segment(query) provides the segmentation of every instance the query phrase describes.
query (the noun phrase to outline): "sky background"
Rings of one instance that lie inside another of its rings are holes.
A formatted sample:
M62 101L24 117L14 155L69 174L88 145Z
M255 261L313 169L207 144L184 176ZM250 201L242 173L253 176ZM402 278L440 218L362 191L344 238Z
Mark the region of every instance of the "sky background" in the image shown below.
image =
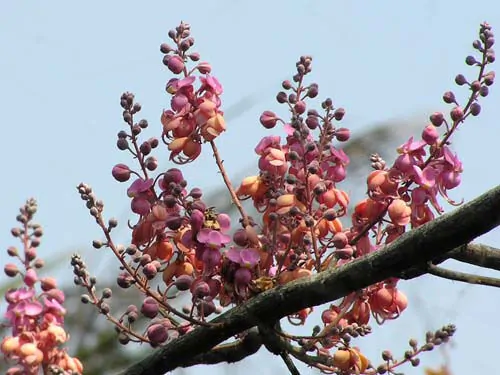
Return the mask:
M9 232L19 208L28 197L35 196L39 203L38 222L42 223L46 233L40 255L48 259L69 250L81 250L86 259L102 263L98 272L115 272L114 262L104 262L104 254L93 252L88 246L100 233L74 188L82 181L90 183L99 197L105 201L107 215L121 217L128 207L125 186L114 181L109 174L113 164L131 160L115 148L116 133L123 127L119 99L122 92L132 90L143 107L142 115L151 123L149 135L160 134L159 116L168 103L164 88L170 75L162 63L158 45L167 40L167 32L182 20L191 24L196 49L213 67L213 73L224 86L223 107L229 109L233 106L226 133L217 141L230 176L238 176L256 160L253 149L262 136L269 134L257 122L262 110L284 111L273 100L282 80L292 75L298 56L305 54L313 55L313 80L320 84L320 97L331 96L335 104L346 108L345 125L357 133L376 123L392 119L398 131L409 128L415 116L423 118L434 111L448 109L441 102L442 92L456 88L452 82L457 73L475 74L475 70L465 66L464 57L472 51L471 43L476 38L479 23L486 20L496 28L500 27L500 4L492 0L473 5L468 1L256 1L248 2L236 0L204 2L138 1L88 1L84 2L50 1L2 1L0 5L0 100L2 111L2 155L0 165L4 175L0 190L0 248L13 244ZM476 287L426 277L399 285L410 297L410 306L400 319L375 328L372 337L358 344L375 364L382 350L390 347L397 356L405 353L408 337L422 338L428 329L434 329L450 322L459 326L454 344L447 349L454 374L494 373L496 368L497 330L490 320L500 309L500 291L485 287ZM451 193L452 198L470 200L498 183L498 123L499 91L493 86L490 96L484 100L481 116L466 123L455 138L454 147L464 162L463 184ZM216 374L228 372L272 374L284 367L269 354L262 352L238 365L184 370L188 374ZM209 191L221 184L210 153L206 153L184 171L189 183ZM438 352L421 357L424 365L435 365L444 360ZM480 241L498 247L500 234L498 230L484 236ZM69 261L56 274L63 279L71 280ZM157 154L164 168L170 167L165 149ZM424 369L404 367L406 374L422 374ZM464 98L467 93L465 89L456 89L457 97ZM392 150L377 150L391 160ZM456 269L471 269L449 262ZM127 242L123 231L120 240Z

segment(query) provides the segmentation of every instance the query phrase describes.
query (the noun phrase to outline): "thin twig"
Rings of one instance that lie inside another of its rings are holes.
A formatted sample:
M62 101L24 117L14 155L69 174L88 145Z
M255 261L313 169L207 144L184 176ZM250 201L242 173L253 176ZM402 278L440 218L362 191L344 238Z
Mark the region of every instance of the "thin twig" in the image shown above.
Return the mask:
M462 272L449 270L429 263L428 269L428 273L432 275L456 281L465 282L471 284L482 285L487 286L500 287L500 279L478 275L471 274Z
M210 144L212 148L217 165L222 176L225 184L228 190L232 200L235 205L240 213L242 220L243 227L246 228L250 223L248 216L245 211L239 199L236 194L231 182L223 165L223 161L220 157L219 153L214 141L212 140Z

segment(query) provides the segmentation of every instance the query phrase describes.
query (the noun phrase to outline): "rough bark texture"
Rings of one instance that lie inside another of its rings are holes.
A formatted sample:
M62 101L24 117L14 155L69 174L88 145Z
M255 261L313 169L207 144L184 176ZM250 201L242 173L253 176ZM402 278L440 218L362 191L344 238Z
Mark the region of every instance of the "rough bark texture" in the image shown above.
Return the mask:
M192 332L159 349L143 360L124 371L123 375L163 374L192 361L192 359L210 351L213 347L238 333L267 322L275 322L285 316L307 307L323 304L344 297L350 293L391 277L412 277L408 270L413 270L413 278L424 273L428 262L436 260L441 261L452 256L459 258L463 252L463 245L494 228L500 224L500 186L489 191L453 212L443 216L415 230L408 232L383 249L339 268L330 269L306 279L299 280L286 285L277 287L261 294L244 304L234 308L211 321L219 324L212 327L198 327Z

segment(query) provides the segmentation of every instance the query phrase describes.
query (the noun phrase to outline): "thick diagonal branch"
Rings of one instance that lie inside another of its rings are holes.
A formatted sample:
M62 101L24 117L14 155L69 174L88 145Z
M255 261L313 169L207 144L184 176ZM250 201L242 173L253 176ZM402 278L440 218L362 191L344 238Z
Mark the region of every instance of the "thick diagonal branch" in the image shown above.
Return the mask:
M385 248L339 268L329 269L316 275L262 293L241 306L237 307L211 321L223 324L211 327L199 327L192 332L172 342L123 372L124 375L155 374L163 374L180 366L191 358L212 349L216 345L242 331L258 325L263 321L274 322L285 316L310 306L318 305L341 298L355 291L391 277L397 276L416 265L424 264L462 245L491 230L500 224L500 187L496 187L453 212L437 219L405 234Z
M219 346L207 352L201 353L193 357L179 366L182 367L188 367L201 364L217 364L223 362L231 363L238 362L247 357L254 354L259 350L263 343L263 341L259 332L256 328L251 328L242 339L232 343Z

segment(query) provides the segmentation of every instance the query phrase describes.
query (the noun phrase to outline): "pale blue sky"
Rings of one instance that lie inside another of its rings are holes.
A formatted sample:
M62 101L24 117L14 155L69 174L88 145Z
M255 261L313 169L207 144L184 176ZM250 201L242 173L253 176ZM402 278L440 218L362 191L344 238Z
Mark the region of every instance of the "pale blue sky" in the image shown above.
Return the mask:
M463 62L471 47L479 23L487 19L496 29L500 28L500 6L493 0L472 5L469 1L262 1L167 2L99 1L74 2L54 1L5 1L0 2L0 100L3 110L3 157L0 163L5 181L0 186L0 207L1 249L13 243L8 234L18 208L28 196L36 196L40 206L38 218L46 232L42 255L48 257L76 245L83 250L99 233L74 188L81 180L90 183L105 202L107 215L121 215L128 204L124 187L113 181L109 173L113 164L129 160L114 147L116 133L122 128L119 98L124 90L133 91L151 125L150 135L159 132L159 116L168 99L163 90L169 76L161 62L160 43L167 40L167 32L182 20L191 24L197 50L213 65L213 72L225 87L223 102L226 109L246 96L250 108L228 124L228 132L218 140L227 167L232 176L255 160L252 149L265 132L258 124L258 116L265 109L279 110L273 99L282 79L292 74L296 58L303 53L313 55L314 79L320 84L320 97L327 95L347 110L345 125L357 132L373 123L389 119L401 119L400 126L405 127L405 119L445 108L440 99L443 92L453 87L453 78L457 73L472 74ZM449 350L455 374L495 373L496 335L490 320L500 308L500 291L426 278L400 285L410 296L410 307L402 318L375 332L370 340L360 342L360 346L378 363L377 353L388 347L402 355L408 337L421 338L426 330L451 322L459 325L454 348ZM451 194L455 198L470 199L498 183L497 160L499 91L493 86L491 95L483 101L483 111L480 117L467 123L460 132L454 146L463 160L465 169L462 186ZM201 159L187 169L186 175L190 183L207 189L220 184L208 151ZM242 374L257 369L262 375L276 372L271 355L263 354L237 365ZM484 237L483 241L494 246L499 244L499 230ZM422 356L423 363L437 363L441 356ZM58 273L69 278L71 271L69 266ZM104 256L87 250L85 258ZM408 374L421 374L423 370L406 369ZM213 366L208 371L213 374L223 370ZM197 374L203 370L197 369L186 373ZM463 98L464 89L456 93Z

